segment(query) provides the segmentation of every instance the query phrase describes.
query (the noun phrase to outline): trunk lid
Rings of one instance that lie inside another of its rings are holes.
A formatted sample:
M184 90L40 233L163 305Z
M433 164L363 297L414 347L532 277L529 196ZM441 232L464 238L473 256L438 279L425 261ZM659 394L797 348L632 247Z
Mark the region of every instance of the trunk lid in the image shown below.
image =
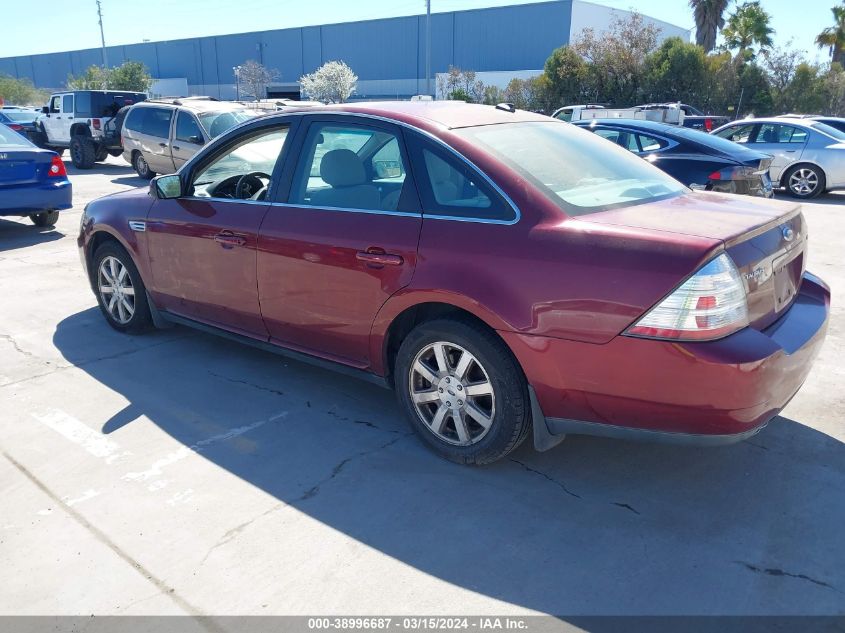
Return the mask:
M21 151L4 148L0 145L0 186L18 185L34 183L46 177L51 163L52 152L29 149Z
M791 304L797 293L806 266L807 230L800 204L751 197L708 193L693 193L667 200L582 216L578 220L703 237L720 240L737 267L746 289L750 324L763 329L778 319Z

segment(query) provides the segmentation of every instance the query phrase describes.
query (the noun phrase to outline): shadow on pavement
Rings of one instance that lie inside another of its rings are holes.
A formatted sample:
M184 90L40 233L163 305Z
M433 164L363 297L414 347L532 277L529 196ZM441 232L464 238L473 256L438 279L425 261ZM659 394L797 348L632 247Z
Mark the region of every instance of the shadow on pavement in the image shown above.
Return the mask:
M149 187L149 180L142 178L138 176L122 176L115 178L111 179L111 183L122 185L128 185L138 187Z
M35 226L27 217L11 219L7 218L0 218L0 252L16 249L61 239L65 234L52 227L43 228Z
M131 338L111 331L95 308L68 317L58 325L53 341L65 358L129 401L128 406L104 424L103 433L116 433L126 424L153 424L235 476L367 546L420 571L492 598L550 614L654 614L841 613L845 588L845 447L840 441L791 419L778 418L757 437L736 446L702 449L630 443L574 436L550 452L539 454L526 444L502 462L481 469L457 466L435 457L411 434L390 393L369 384L182 328ZM203 439L254 424L241 440L204 447ZM249 531L240 531L238 539L250 539ZM228 541L224 537L206 556ZM274 557L271 547L261 556Z

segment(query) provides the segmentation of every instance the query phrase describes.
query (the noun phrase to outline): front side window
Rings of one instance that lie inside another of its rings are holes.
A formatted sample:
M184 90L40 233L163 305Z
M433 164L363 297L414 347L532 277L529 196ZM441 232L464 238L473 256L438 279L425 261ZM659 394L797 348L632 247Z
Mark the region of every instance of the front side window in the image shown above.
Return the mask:
M59 95L52 97L50 105L50 113L61 113L61 103L62 97Z
M177 117L177 122L175 136L175 140L193 144L203 144L203 135L195 118L190 113L183 111L179 111Z
M390 131L366 126L317 123L311 125L302 151L288 202L305 206L358 210L398 211L407 172L398 137Z
M288 132L288 127L273 127L255 132L239 140L214 157L210 163L200 167L193 177L190 189L195 197L206 197L222 199L263 200L267 197L270 182L275 166L281 155Z
M755 126L754 124L743 124L745 125L732 126L715 133L718 136L737 143L748 143Z
M472 127L456 130L458 135L477 145L530 181L569 215L579 215L670 198L687 191L684 186L659 169L622 148L601 141L588 131L554 122L524 122Z
M62 103L62 110L64 114L72 114L74 110L73 104L74 104L74 95L64 95Z

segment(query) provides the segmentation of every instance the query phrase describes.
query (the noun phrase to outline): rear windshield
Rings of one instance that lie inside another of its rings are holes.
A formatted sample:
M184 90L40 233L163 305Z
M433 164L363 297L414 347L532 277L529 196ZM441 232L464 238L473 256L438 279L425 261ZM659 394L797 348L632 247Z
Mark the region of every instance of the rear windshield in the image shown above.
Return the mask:
M37 117L39 113L32 111L12 111L4 110L3 114L13 121L18 122L29 122L34 121Z
M32 145L24 136L2 124L0 124L0 146L7 147L32 147Z
M827 124L819 122L812 123L812 127L818 131L822 132L836 139L841 141L845 141L845 132L835 128Z
M638 156L585 130L556 121L543 122L527 122L473 127L456 130L457 134L480 146L532 182L569 215L581 215L674 197L688 190L683 185Z
M715 149L723 153L730 155L753 151L739 144L716 135L689 128L682 127L672 128L672 133L676 136L680 137L707 147Z

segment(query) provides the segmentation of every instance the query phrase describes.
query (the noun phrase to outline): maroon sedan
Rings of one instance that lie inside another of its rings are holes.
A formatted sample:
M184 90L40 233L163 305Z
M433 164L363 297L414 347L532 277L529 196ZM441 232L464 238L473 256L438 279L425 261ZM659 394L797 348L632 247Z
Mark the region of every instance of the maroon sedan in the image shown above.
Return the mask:
M757 432L789 402L805 379L826 333L830 289L806 270L807 229L799 205L691 191L641 159L570 124L509 108L438 102L347 105L265 116L241 125L209 144L175 174L154 179L149 191L130 191L91 202L84 213L78 245L100 307L110 326L129 333L177 322L364 376L395 389L401 406L422 439L445 458L464 463L490 463L515 449L531 431L537 449L549 449L567 433L719 444L740 440Z

